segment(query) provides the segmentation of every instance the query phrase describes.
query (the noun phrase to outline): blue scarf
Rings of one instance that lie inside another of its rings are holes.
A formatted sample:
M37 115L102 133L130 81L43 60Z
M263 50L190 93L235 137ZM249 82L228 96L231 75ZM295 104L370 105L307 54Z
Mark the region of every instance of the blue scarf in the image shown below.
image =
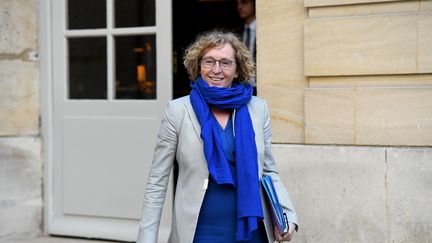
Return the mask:
M228 88L211 87L200 76L195 82L191 81L191 88L190 99L195 113L201 126L201 135L204 145L204 152L210 174L217 184L231 184L237 188L237 240L249 240L252 236L252 231L258 228L258 222L263 219L263 215L260 194L258 172L257 150L255 140L255 135L247 104L251 100L253 90L250 85L233 82L232 87ZM236 114L234 123L235 139L236 181L234 181L227 159L222 148L219 136L218 136L216 120L211 118L211 114L210 105L222 109L236 109Z

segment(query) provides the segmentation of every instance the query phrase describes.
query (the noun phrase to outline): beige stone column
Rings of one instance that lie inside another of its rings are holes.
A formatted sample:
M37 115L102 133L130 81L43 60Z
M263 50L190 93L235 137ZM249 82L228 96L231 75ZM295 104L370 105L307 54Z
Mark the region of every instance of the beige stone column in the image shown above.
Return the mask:
M304 143L304 92L308 82L304 75L303 60L303 22L306 15L305 9L302 1L284 0L257 0L257 7L257 90L258 96L265 98L268 102L271 111L273 135L273 142L278 143Z
M37 13L38 1L28 0L1 0L0 6L0 149L0 242L14 242L14 239L34 237L41 234L42 216L42 145L39 128L39 119L40 115L39 106L39 76L37 50L38 22Z

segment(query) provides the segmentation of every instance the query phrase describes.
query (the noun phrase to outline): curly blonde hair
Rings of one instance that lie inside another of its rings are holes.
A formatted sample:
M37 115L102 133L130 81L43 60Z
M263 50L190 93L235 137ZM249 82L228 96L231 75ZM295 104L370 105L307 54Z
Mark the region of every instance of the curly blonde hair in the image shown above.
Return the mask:
M234 33L217 30L213 30L199 35L195 41L186 49L183 62L191 80L195 81L200 74L200 61L203 55L210 49L228 43L234 48L235 58L238 74L237 81L248 84L254 85L255 69L255 63L250 53L244 44Z

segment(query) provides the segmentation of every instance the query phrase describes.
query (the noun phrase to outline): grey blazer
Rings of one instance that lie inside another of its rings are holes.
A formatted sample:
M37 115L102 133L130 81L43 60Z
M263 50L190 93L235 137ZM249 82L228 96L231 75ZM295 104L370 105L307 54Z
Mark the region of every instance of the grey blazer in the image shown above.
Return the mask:
M170 101L166 108L157 137L153 160L146 187L144 202L137 243L157 243L157 239L162 209L171 170L175 159L178 161L179 171L174 204L170 242L175 243L192 243L201 206L205 194L209 176L206 160L203 151L203 145L200 135L200 125L191 105L189 96ZM287 191L281 182L271 150L271 133L269 112L266 102L260 98L254 96L247 106L253 123L258 154L259 168L259 176L271 175L283 208L290 222L297 224L297 217ZM263 190L261 189L262 204L265 218L264 223L270 243L274 241L273 227L264 197Z

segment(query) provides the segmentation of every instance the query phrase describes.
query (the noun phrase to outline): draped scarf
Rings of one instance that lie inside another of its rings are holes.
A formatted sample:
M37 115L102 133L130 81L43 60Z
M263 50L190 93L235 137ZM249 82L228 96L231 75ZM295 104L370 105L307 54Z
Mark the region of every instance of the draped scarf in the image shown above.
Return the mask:
M236 187L237 195L237 232L236 236L237 240L249 240L252 236L252 232L258 228L258 222L263 219L263 214L260 196L258 169L258 164L257 149L255 141L255 134L252 123L247 104L251 99L253 90L251 86L247 84L240 83L234 80L231 87L225 88L215 87L209 86L200 75L195 82L191 81L190 85L192 89L190 95L190 100L201 127L201 136L204 146L204 152L209 172L213 179L218 184L230 184ZM236 174L236 178L234 179L230 169L228 161L223 151L217 129L216 120L211 117L212 116L210 107L216 107L220 109L235 109L236 113L234 123Z

